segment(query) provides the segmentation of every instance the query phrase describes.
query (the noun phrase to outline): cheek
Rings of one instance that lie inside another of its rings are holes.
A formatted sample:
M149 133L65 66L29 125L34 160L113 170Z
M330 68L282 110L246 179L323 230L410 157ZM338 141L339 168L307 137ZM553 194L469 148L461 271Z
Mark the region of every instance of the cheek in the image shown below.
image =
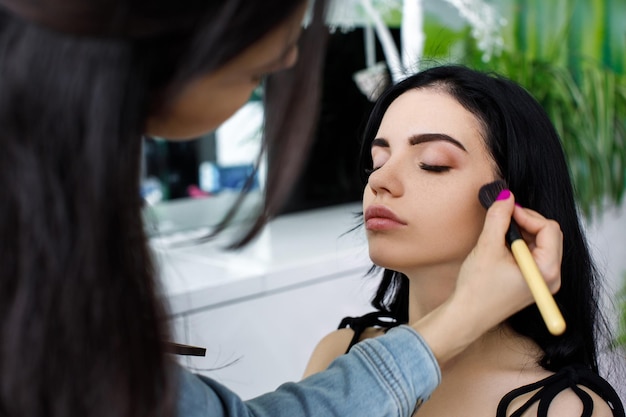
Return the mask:
M445 235L451 237L450 243L454 243L455 240L469 252L475 245L483 227L485 216L485 210L480 204L476 196L472 193L460 193L455 195L456 198L449 202L449 207L442 213L446 213L447 219L447 226L445 231Z
M485 211L474 195L457 189L455 193L448 194L445 198L432 201L423 207L423 213L419 217L418 228L422 230L424 238L431 247L434 257L438 253L444 258L453 258L464 259L475 245L483 227L485 215Z

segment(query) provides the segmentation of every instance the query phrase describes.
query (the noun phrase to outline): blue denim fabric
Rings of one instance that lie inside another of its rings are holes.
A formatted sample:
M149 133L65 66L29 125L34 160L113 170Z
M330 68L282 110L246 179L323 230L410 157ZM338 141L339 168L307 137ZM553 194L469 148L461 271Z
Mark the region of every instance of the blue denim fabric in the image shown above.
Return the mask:
M347 354L336 359L326 371L311 376L297 383L285 383L275 391L244 402L236 394L214 380L181 369L178 407L179 417L274 417L327 416L348 417L352 416L393 417L409 417L422 402L427 399L439 384L441 379L440 369L431 351L418 333L408 326L400 326L389 331L386 335L360 342Z

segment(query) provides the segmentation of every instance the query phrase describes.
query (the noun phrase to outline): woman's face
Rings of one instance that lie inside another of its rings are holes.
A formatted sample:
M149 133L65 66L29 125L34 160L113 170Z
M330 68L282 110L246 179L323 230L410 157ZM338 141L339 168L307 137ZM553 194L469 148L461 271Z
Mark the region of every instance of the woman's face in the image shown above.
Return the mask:
M479 187L495 179L494 164L489 155L483 139L483 127L477 118L443 90L435 88L421 88L407 91L397 98L387 109L371 147L373 170L364 191L363 205L370 257L375 264L410 275L434 266L458 267L473 248L482 229L485 213L478 199Z
M291 67L297 60L298 53L297 42L301 32L301 26L307 3L303 2L296 12L285 21L224 65L216 70L189 83L173 102L168 105L165 110L151 116L147 123L147 131L148 135L172 139L194 139L214 130L247 102L253 92L265 75Z

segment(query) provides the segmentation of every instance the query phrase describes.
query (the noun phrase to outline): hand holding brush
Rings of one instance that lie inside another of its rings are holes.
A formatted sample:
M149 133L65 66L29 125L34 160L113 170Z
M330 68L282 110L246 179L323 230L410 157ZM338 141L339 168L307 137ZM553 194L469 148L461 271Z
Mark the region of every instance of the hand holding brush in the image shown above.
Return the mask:
M551 334L556 335L560 335L565 331L566 325L563 317L525 241L524 240L514 219L511 219L511 223L506 235L506 240L517 263L530 289L535 301L547 327ZM487 209L491 206L501 192L507 189L507 185L503 180L498 180L482 186L479 192L479 199L482 205Z

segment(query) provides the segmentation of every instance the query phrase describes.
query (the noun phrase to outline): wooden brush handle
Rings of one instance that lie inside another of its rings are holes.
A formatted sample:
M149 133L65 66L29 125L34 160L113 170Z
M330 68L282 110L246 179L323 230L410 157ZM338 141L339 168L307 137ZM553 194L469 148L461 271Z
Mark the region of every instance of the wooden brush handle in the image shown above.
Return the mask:
M549 289L532 256L528 247L523 239L517 239L510 244L511 250L526 281L529 287L544 321L551 334L556 335L560 335L566 330L566 323Z

